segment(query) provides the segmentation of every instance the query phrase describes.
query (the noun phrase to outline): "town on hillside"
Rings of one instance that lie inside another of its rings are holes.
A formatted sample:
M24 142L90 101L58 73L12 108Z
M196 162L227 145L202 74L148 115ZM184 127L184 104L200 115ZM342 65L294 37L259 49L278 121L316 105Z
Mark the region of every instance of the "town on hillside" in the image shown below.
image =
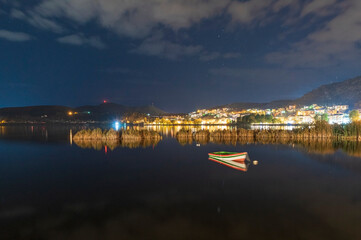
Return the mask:
M250 124L311 124L318 120L324 120L331 124L346 124L359 117L359 110L350 110L348 105L320 106L316 104L311 104L313 105L298 107L295 105L291 105L287 107L271 109L260 109L254 108L250 109L236 110L228 108L201 109L185 114L174 114L150 118L138 119L132 123L142 123L152 125L200 124L201 125L220 125L241 123Z

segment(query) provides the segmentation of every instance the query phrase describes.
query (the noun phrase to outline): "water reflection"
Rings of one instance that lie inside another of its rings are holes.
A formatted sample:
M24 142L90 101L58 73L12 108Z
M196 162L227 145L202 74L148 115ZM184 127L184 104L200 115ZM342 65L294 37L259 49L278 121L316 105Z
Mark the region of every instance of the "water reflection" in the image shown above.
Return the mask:
M151 145L147 142L93 141L74 142L70 148L70 137L83 127L34 127L0 127L0 174L1 178L0 239L226 239L361 239L361 233L359 229L361 190L361 145L357 142L307 141L289 141L266 139L257 142L252 138L204 137L176 139L176 128L158 129L163 134L173 134L173 138L164 137L154 150L149 147L145 149L139 147ZM236 151L248 151L253 158L262 160L260 166L254 167L246 164L247 175L207 160L207 153L219 150ZM106 156L98 152L80 149L82 147L105 151L120 148ZM139 148L135 151L123 148L123 146ZM345 156L344 152L356 157ZM187 144L183 148L180 143Z
M208 130L215 133L218 130L238 130L235 127L223 126L151 126L149 127L134 127L134 129L141 130L153 130L159 132L163 137L176 139L179 144L183 146L189 145L204 146L208 144L218 144L234 146L251 144L260 145L287 145L301 150L311 154L333 154L340 150L350 156L361 158L361 142L353 141L334 141L330 139L318 139L296 140L277 138L268 138L256 139L252 137L243 136L239 137L213 134L209 135L196 134L192 134L201 130ZM82 140L74 141L73 137L75 133L82 129L89 128L89 126L80 125L78 126L62 126L64 125L52 126L35 125L33 126L0 126L0 139L20 141L45 142L53 142L73 144L84 149L89 148L101 151L106 147L111 151L119 147L132 148L138 148L155 147L159 144L160 140L148 140L124 141L86 141ZM189 130L190 135L183 137L177 137L177 133L182 129ZM112 126L101 126L106 129ZM100 127L95 125L93 128ZM131 127L127 126L128 130Z
M79 147L85 149L91 149L98 150L100 151L104 149L108 149L113 150L119 147L128 148L139 148L154 147L158 144L160 140L158 139L152 139L130 140L123 141L115 140L84 140L74 139L73 142Z

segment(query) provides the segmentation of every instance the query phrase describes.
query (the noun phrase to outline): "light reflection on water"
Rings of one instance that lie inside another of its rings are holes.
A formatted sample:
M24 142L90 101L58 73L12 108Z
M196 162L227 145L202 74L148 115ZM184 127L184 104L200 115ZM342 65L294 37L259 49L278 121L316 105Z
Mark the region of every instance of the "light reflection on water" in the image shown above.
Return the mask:
M239 146L250 144L260 144L264 145L271 144L292 146L307 152L315 154L333 154L340 150L351 156L357 157L361 157L361 143L354 141L344 141L336 142L329 139L301 140L277 139L268 139L238 138L204 138L198 139L190 138L176 139L176 133L182 129L188 129L194 132L201 130L207 130L211 131L222 130L236 130L238 127L231 126L147 126L145 127L135 126L134 129L141 130L153 130L159 132L164 138L173 138L182 146L191 145L198 146L196 145L217 144ZM155 140L149 139L124 141L104 140L97 141L91 140L80 140L74 141L73 136L78 130L89 128L89 126L0 126L0 139L8 139L28 141L59 142L67 142L71 145L75 144L78 147L86 149L104 150L106 146L109 150L113 150L117 148L145 148L150 147L155 148L161 140ZM110 126L99 126L107 130ZM129 129L132 128L128 126L123 129ZM278 126L281 127L292 127L290 126ZM286 128L276 128L285 130ZM90 128L97 128L95 126Z
M361 239L359 224L361 208L361 162L358 154L360 147L357 142L337 143L330 141L296 142L263 142L217 139L199 144L195 140L183 145L174 137L179 128L157 128L165 138L157 143L141 142L97 142L71 143L69 136L84 127L27 126L7 127L1 126L0 131L0 239ZM247 172L241 172L208 160L208 153L220 150L248 152L252 160L259 159L259 166L247 165Z

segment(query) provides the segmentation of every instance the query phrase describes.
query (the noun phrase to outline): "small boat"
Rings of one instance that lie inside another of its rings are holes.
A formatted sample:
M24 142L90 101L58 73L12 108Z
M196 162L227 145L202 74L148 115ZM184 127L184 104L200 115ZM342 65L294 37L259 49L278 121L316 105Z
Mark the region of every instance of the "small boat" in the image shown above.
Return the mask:
M241 171L247 171L250 162L245 160L250 160L247 152L240 153L232 152L216 152L212 153L209 153L209 160L213 161Z
M219 151L221 152L217 152L209 153L209 158L223 160L243 160L243 161L247 158L248 154L247 152L237 153L238 152L233 152Z

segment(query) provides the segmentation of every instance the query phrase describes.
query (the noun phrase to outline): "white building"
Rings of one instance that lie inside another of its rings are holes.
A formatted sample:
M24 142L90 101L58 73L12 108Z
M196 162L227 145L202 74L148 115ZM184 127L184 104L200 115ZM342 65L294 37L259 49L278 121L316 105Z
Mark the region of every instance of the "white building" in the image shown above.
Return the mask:
M335 115L331 115L327 118L329 118L329 123L332 124L345 124L350 123L349 115L347 114L333 114Z

